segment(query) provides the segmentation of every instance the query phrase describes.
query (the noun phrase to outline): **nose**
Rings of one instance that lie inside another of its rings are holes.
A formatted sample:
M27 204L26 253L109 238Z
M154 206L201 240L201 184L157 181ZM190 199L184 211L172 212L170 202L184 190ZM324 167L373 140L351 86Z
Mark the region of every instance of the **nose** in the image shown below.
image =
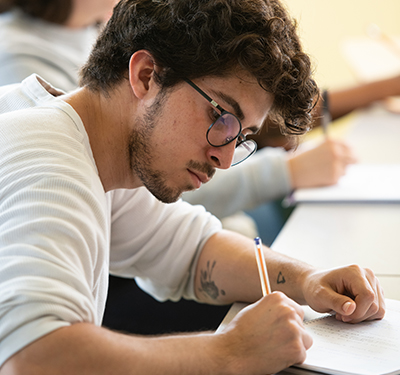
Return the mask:
M212 166L219 169L227 169L231 166L235 149L235 142L233 142L221 147L216 147L210 146L207 152L208 153L208 157L211 161Z

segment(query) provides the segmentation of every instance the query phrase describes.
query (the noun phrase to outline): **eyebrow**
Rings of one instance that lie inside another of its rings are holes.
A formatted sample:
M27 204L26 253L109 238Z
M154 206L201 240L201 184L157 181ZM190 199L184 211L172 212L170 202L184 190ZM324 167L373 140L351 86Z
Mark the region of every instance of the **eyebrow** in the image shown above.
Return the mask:
M235 114L239 119L242 123L244 121L245 117L240 105L239 104L235 99L228 95L220 91L211 90L209 91L212 91L212 95L214 95L220 98L232 107ZM254 134L258 133L261 129L263 125L259 126L255 125L247 127L246 126L245 130L249 130Z
M220 91L209 90L212 91L212 95L218 96L220 98L232 107L236 116L242 121L246 118L245 117L241 108L239 104L235 99L228 95Z

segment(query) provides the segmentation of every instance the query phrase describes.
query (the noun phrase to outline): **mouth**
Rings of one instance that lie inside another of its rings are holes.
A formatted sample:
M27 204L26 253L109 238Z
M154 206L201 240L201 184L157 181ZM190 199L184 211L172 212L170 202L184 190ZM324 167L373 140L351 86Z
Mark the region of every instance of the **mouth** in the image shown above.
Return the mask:
M193 171L188 169L188 171L190 174L191 175L194 187L196 189L200 188L202 184L206 183L211 179L206 175L201 173L196 171L196 172Z

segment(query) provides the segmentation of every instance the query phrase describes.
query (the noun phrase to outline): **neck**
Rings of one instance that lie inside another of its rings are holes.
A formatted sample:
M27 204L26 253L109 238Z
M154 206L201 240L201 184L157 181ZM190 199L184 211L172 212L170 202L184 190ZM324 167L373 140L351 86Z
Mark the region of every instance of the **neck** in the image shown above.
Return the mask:
M64 100L73 107L80 117L88 135L92 151L103 187L106 192L114 189L123 188L136 188L141 186L141 182L133 172L130 167L128 147L131 127L134 120L134 99L130 89L122 85L105 96L101 93L91 91L84 87L64 97Z

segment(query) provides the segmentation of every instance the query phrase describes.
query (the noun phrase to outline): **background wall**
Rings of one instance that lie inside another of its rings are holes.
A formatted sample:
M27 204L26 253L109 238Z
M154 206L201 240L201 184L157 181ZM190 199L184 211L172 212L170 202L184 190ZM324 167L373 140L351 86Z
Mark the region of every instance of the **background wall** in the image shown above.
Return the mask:
M293 17L297 19L300 33L305 51L312 55L316 72L315 76L320 86L328 88L339 88L357 82L341 52L341 43L348 37L354 37L367 36L366 29L372 23L377 24L384 33L400 36L400 0L283 0Z

